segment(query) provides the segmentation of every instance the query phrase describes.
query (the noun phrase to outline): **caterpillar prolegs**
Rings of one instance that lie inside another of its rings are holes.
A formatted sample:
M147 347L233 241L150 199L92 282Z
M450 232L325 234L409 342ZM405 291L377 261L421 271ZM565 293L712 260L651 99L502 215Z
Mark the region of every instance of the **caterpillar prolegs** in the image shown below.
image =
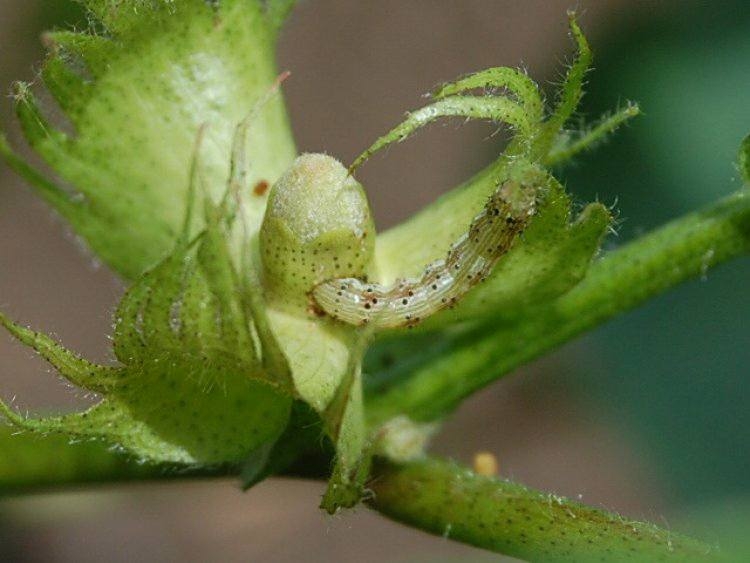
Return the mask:
M320 284L313 289L312 294L316 307L324 313L343 322L358 326L369 324L375 328L411 327L440 310L454 306L460 298L489 275L497 262L512 248L536 211L539 192L540 171L533 170L536 181L508 179L491 195L482 211L474 218L467 232L451 246L445 258L429 264L419 278L400 280L387 286L354 278L335 279Z

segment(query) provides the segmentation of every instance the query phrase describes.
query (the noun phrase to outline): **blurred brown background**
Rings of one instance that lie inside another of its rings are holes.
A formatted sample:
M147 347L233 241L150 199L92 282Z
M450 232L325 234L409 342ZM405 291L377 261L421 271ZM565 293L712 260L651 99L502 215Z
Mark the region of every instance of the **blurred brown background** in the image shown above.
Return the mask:
M542 85L556 80L571 49L564 16L572 1L418 0L411 2L363 0L303 0L286 27L280 47L280 68L293 71L285 90L300 151L326 151L347 163L410 109L422 104L421 96L436 84L467 72L491 66L523 64ZM104 488L0 501L0 560L47 561L373 561L499 560L494 556L398 526L362 509L329 519L315 508L322 490L318 483L273 479L242 495L232 481ZM569 346L472 398L446 425L433 450L468 462L476 450L490 450L498 456L502 474L527 484L664 524L674 508L660 492L668 487L664 476L639 442L638 434L604 416L597 403L580 398L576 386L568 383L583 363L590 372L603 368L589 342ZM50 333L91 359L109 360L110 314L123 288L118 280L91 257L62 223L8 170L0 166L0 308L17 319ZM372 160L361 172L381 229L395 224L490 160L496 149L489 126L451 124L436 127ZM43 52L38 39L41 29L60 24L66 13L55 0L0 0L0 91L9 92L12 79L31 79ZM0 336L0 392L21 408L68 407L88 400L59 382L39 360L4 334ZM585 30L595 48L613 31L646 17L664 17L681 2L577 1ZM10 99L0 104L0 123L13 132Z

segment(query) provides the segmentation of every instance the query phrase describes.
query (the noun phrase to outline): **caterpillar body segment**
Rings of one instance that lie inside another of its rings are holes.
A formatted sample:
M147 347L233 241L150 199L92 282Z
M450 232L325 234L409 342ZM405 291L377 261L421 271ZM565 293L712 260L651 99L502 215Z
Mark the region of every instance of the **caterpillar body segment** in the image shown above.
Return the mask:
M429 264L419 278L400 280L388 286L352 278L330 280L316 286L311 293L314 309L345 323L357 326L370 325L375 329L411 327L440 310L454 306L462 296L488 276L499 259L509 251L524 230L536 211L538 187L515 180L507 180L494 192L481 212L474 218L468 231L452 245L445 258Z

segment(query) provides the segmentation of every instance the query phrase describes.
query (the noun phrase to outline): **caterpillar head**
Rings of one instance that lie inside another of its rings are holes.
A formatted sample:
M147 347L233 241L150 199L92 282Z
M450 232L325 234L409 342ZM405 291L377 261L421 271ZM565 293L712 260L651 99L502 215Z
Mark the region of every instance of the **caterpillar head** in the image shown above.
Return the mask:
M265 285L271 300L285 308L306 309L309 302L308 293L318 284L328 279L347 277L365 278L373 263L375 230L368 202L363 188L338 160L323 154L304 154L296 159L291 166L272 187L260 233L260 246Z

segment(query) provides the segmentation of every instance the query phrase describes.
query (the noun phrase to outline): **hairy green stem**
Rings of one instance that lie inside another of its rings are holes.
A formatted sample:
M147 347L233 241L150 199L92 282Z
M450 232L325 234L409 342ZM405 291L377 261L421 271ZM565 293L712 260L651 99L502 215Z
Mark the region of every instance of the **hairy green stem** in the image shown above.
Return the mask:
M576 286L549 306L536 311L517 323L487 325L456 335L440 343L440 356L415 369L402 379L370 394L367 406L369 422L374 426L400 414L407 414L415 420L431 420L448 412L468 396L517 367L570 340L581 333L688 279L704 275L709 268L750 251L750 192L743 190L705 209L684 216L610 253L591 267L586 277Z
M666 531L646 523L633 522L553 495L537 491L503 480L481 477L453 463L431 460L400 467L385 464L376 466L370 485L374 493L369 505L387 516L427 531L498 552L534 560L573 561L595 560L618 553L629 554L637 560L709 561L716 555L715 550L695 540ZM0 451L13 454L0 456L0 497L81 485L119 483L136 480L159 480L227 475L226 469L210 468L191 472L171 470L165 467L136 463L98 443L70 444L66 438L54 436L11 435L10 429L0 428Z
M534 561L578 562L595 561L714 561L718 559L718 550L696 540L647 524L628 520L618 515L604 512L551 494L538 492L505 480L480 476L451 462L436 460L426 460L403 466L381 466L371 485L374 494L369 502L372 507L389 517L432 533L497 552Z
M131 481L164 480L235 475L238 469L231 466L212 466L187 468L178 465L139 463L132 457L117 451L100 441L72 442L69 437L58 435L39 436L28 433L21 433L10 427L0 426L0 497L25 494L36 491L57 490L62 488L93 484L121 483Z
M136 480L166 476L165 469L151 465L129 462L125 457L114 452L100 442L92 442L71 444L69 437L56 435L44 436L35 436L28 433L21 435L13 428L2 426L0 430L0 497L53 487L57 488L69 485L79 485L88 483Z

